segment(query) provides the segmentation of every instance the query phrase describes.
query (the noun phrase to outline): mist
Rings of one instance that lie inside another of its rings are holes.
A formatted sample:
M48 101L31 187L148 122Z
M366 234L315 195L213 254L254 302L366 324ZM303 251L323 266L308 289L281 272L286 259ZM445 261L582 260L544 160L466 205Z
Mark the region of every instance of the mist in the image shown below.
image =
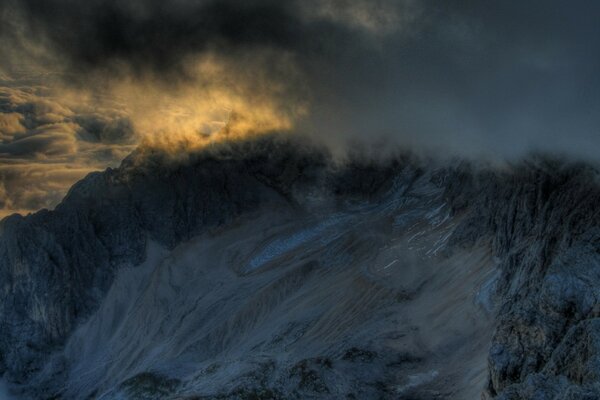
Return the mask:
M558 1L498 2L484 5L476 1L356 0L291 1L179 0L174 2L98 0L82 3L65 0L8 0L0 3L0 113L0 156L5 167L0 182L6 193L2 214L54 206L70 185L89 171L117 165L136 145L149 145L178 152L185 148L197 149L214 140L230 140L267 133L299 134L330 146L337 154L376 144L446 157L464 157L488 161L515 160L535 151L598 162L600 112L597 43L600 32L596 19L600 5L590 1L562 2ZM46 169L59 172L68 163L74 172L67 178L47 179Z
M534 2L497 2L478 6L476 2L445 2L441 5L420 3L424 8L409 34L401 33L385 38L381 48L368 50L359 55L348 54L335 61L352 67L326 69L318 87L320 104L312 109L312 129L319 130L321 135L366 138L384 138L406 146L427 148L438 153L489 158L517 158L533 151L556 153L597 160L599 115L598 78L594 71L598 69L597 45L598 27L593 21L599 10L593 2Z
M13 70L24 60L30 65L48 62L67 81L85 88L105 87L107 81L117 86L131 82L169 94L191 85L197 93L210 92L216 81L230 94L234 87L248 86L237 94L253 104L256 98L269 98L271 108L286 116L290 123L274 125L271 130L294 128L334 143L348 139L385 139L406 146L414 146L465 155L513 157L532 151L556 152L595 159L593 148L598 145L599 105L597 72L600 60L595 51L600 32L594 17L600 9L595 2L532 1L525 4L499 3L483 5L469 1L432 2L411 0L282 2L266 1L176 1L168 5L150 0L140 0L124 4L114 0L98 0L85 5L63 0L10 0L2 6L4 44L2 54L20 55L6 58L4 70ZM204 79L194 66L208 58L218 65L227 65L219 75ZM290 112L293 107L307 112ZM155 114L160 112L145 104Z

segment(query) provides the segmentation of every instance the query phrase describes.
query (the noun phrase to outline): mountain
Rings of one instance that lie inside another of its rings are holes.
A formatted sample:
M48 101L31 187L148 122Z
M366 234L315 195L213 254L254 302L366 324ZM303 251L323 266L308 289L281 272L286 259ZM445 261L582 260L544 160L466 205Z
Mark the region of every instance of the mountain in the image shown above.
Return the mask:
M495 167L455 161L437 162L399 153L377 161L359 151L340 161L318 146L296 138L264 137L242 141L219 143L193 153L171 153L141 148L128 157L119 168L91 174L74 186L56 209L27 216L14 215L2 220L0 233L0 371L18 398L49 399L467 399L600 399L600 188L597 171L588 165L537 156L512 166Z

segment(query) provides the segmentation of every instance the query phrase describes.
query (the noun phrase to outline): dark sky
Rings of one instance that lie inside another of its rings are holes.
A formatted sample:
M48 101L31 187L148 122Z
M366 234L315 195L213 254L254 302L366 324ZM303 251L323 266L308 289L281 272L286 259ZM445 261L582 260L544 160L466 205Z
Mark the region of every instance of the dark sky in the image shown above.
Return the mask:
M600 26L597 22L600 15L600 2L533 1L459 2L446 1L428 4L408 36L401 32L386 39L382 52L365 52L363 57L349 54L342 64L352 66L341 71L334 67L325 80L334 102L340 102L344 116L336 122L324 115L334 132L338 123L347 130L363 135L385 133L404 142L438 147L440 151L495 154L511 157L532 150L572 153L579 156L596 157L600 136L600 78Z
M139 140L155 134L139 121L162 116L166 126L174 120L165 112L183 104L186 115L202 108L192 123L204 118L215 124L214 113L204 113L207 104L199 100L201 92L230 113L248 114L246 127L302 131L341 148L355 140L386 140L420 150L433 150L442 154L490 158L518 158L531 151L559 153L597 161L600 142L600 23L600 2L590 1L321 0L173 0L0 0L0 176L7 209L32 209L52 205L79 172L117 163ZM37 196L18 185L24 178L21 170L40 164L60 175L62 180L51 189L39 187L40 174L28 173ZM76 171L64 178L66 164ZM182 123L176 127L187 130L191 123Z

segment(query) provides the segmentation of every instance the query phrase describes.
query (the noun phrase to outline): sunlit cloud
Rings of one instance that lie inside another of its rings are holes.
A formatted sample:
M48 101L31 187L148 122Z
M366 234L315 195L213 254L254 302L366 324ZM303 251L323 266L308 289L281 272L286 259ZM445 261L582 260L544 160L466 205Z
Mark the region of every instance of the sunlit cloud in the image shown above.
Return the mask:
M0 2L0 158L13 172L1 176L3 209L28 210L54 206L70 185L89 171L115 166L137 146L160 148L175 156L220 140L280 132L301 131L339 150L363 141L384 141L425 151L471 157L516 157L533 150L556 151L597 159L599 112L597 72L600 58L594 56L599 27L593 18L599 6L589 2L585 7L566 6L559 1L497 2L490 3L401 0L181 0L166 2L143 0L94 0L89 2L65 0L7 0ZM49 187L25 167L30 164L56 173L44 178L57 184ZM71 172L58 180L59 169L69 166ZM36 196L18 195L20 185Z
M183 142L192 149L216 140L275 132L291 131L296 121L308 113L308 104L296 88L300 85L301 74L294 70L294 64L282 56L256 52L255 57L241 66L238 60L228 60L209 54L194 58L186 63L185 81L166 83L154 78L140 80L135 78L117 81L110 90L111 97L122 102L141 142L145 145L166 148L173 145L178 148ZM274 72L273 65L263 68L269 60L277 61L279 69L286 69L287 83L272 76Z
M296 121L306 115L308 106L298 87L302 77L291 60L280 54L271 54L265 50L240 65L239 59L229 59L208 53L192 57L183 64L185 78L175 81L165 81L151 74L140 77L128 72L115 77L98 73L84 85L70 85L58 75L30 75L5 80L0 88L0 197L0 216L15 212L25 213L55 206L73 183L92 171L115 166L137 146L158 148L174 156L197 149L210 143L275 132L285 133L292 130ZM264 65L276 61L278 66ZM285 82L276 75L287 77Z
M85 102L65 94L58 85L52 88L51 82L39 83L39 77L29 75L20 79L5 79L0 89L0 217L16 212L23 214L45 208L52 208L58 203L71 185L91 171L117 165L135 146L131 130L127 130L127 118L121 111L98 108L95 104Z

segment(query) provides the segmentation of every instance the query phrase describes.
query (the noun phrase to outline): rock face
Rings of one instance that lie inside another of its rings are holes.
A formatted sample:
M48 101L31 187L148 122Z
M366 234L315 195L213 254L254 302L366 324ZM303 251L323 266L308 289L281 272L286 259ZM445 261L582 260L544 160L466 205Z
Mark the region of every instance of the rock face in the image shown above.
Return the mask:
M219 154L220 149L199 155L194 163L176 163L164 154L134 154L118 169L92 174L74 186L54 212L42 211L28 217L13 215L2 222L0 244L0 281L2 285L0 309L0 353L2 357L2 369L7 371L10 379L23 382L42 367L45 356L62 345L77 323L88 316L96 308L112 282L116 270L121 266L140 264L145 257L146 241L150 238L170 248L212 227L224 224L241 214L271 202L284 201L290 186L295 180L302 181L307 175L306 169L318 167L319 159L314 161L308 154L273 151L275 143L245 143L228 154ZM246 151L255 156L243 158L234 153ZM260 150L252 150L256 145Z
M116 169L90 175L74 186L55 211L42 211L28 217L12 216L2 221L0 239L0 370L22 396L36 398L399 398L460 398L479 397L498 399L597 399L600 395L600 189L597 172L588 166L540 158L502 170L465 164L435 165L402 155L378 163L357 157L343 163L333 161L325 151L294 139L263 138L214 146L180 160L162 153L139 150Z
M467 231L486 233L492 240L494 252L502 260L497 288L498 303L497 326L489 356L490 379L487 392L489 396L507 399L549 398L553 399L598 398L600 389L596 366L598 361L597 345L600 333L596 328L600 309L600 294L599 219L597 211L600 198L597 172L586 166L539 159L534 165L526 165L508 173L494 175L492 179L480 178L474 187L478 194L470 206L472 217L464 226Z

